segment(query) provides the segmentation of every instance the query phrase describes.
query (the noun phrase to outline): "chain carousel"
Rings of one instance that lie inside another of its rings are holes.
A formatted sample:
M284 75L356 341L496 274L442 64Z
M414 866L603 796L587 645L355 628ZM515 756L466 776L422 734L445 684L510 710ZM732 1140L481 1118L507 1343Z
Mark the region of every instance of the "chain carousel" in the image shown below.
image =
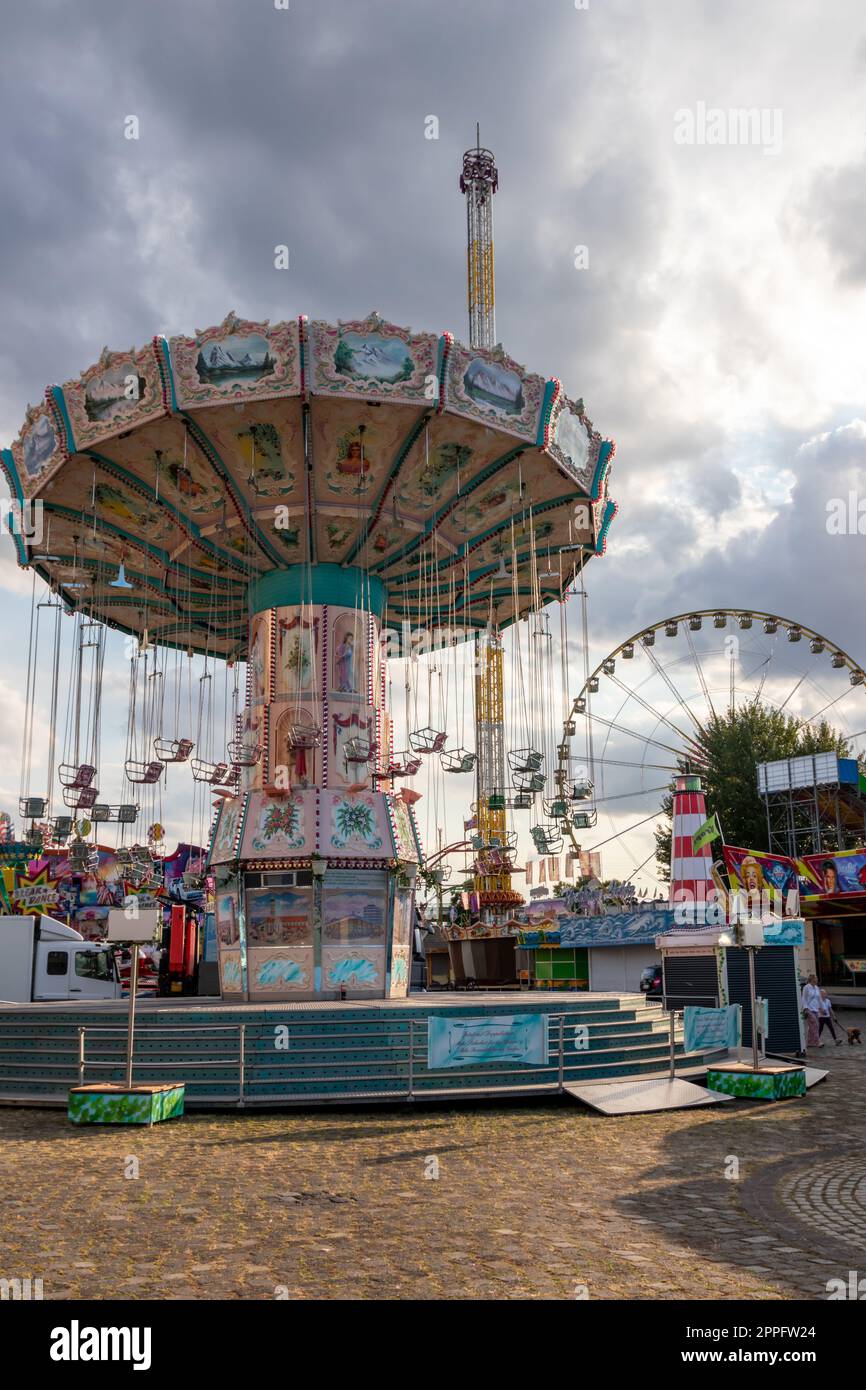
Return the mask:
M117 822L120 849L141 856L135 825L164 820L164 799L181 794L193 805L190 840L210 844L222 996L240 1001L403 998L408 992L415 878L423 857L411 781L434 764L450 788L465 777L467 803L475 790L474 863L481 915L495 924L521 899L510 884L516 838L505 818L514 805L529 806L544 786L544 748L505 748L502 630L525 617L544 624L546 605L563 598L588 558L603 551L615 507L606 490L612 448L558 381L531 373L494 342L491 197L498 181L491 154L479 147L466 153L462 181L469 217L470 347L445 333L413 332L372 314L364 320L253 322L229 314L220 324L125 351L106 350L78 379L50 387L1 461L14 500L43 507L41 544L16 536L19 562L34 569L50 588L45 628L67 612L77 625L75 718L50 739L50 767L39 773L27 754L20 813L62 835L81 820ZM447 696L441 693L442 663L408 681L402 721L391 707L387 660L395 634L439 628L474 655L476 679L471 705L456 665ZM105 626L130 634L128 724L123 768L100 765L100 708ZM543 699L542 657L528 655L522 690ZM51 693L52 715L62 726L63 678ZM551 848L543 824L532 837Z

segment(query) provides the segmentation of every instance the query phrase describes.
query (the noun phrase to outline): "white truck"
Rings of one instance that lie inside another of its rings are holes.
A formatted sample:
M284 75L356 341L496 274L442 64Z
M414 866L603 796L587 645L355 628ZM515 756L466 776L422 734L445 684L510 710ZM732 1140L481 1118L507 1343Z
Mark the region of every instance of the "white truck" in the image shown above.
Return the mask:
M105 943L87 942L76 929L43 914L40 919L33 916L0 916L0 1002L22 1002L45 1000L88 1000L121 998L121 987L113 948Z

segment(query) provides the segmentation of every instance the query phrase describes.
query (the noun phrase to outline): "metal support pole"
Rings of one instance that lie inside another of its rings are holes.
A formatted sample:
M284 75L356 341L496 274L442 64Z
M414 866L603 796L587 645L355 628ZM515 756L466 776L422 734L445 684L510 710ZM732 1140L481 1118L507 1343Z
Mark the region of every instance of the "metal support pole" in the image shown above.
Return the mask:
M753 1062L753 1068L756 1072L759 1067L757 1016L755 959L756 948L748 947L751 1019Z
M246 1047L245 1043L246 1025L244 1022L239 1025L239 1093L238 1104L240 1108L243 1108L245 1103L244 1095L245 1089L245 1065Z
M84 1085L85 1063L85 1027L78 1027L78 1086Z
M127 1036L127 1053L125 1090L130 1091L133 1085L133 1060L135 1017L135 1008L137 992L138 973L139 945L136 941L131 947L130 991Z
M565 1043L564 1032L565 1022L564 1015L560 1015L559 1020L559 1049L558 1072L558 1086L560 1092L564 1087L564 1053Z
M675 1078L675 1010L672 1008L669 1013L669 1077L672 1082Z

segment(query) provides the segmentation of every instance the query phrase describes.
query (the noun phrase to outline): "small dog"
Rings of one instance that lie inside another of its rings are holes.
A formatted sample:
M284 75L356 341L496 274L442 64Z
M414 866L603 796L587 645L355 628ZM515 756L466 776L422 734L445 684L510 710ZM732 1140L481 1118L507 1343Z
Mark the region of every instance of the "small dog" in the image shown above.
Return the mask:
M861 1029L858 1027L848 1027L846 1029L849 1047L855 1044L862 1045Z

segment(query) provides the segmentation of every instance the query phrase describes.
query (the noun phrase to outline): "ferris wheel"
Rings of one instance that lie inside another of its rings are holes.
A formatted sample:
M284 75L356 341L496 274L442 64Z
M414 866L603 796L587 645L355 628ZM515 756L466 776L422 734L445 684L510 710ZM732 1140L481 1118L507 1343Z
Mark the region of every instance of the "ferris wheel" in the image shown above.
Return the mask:
M652 892L657 888L654 830L663 821L662 800L669 791L672 777L686 764L699 774L705 755L699 740L707 720L752 703L790 715L804 728L826 718L849 742L853 756L864 748L866 675L859 664L835 643L804 624L770 613L721 607L677 614L640 629L608 654L585 678L565 720L555 776L557 801L552 805L563 833L575 849L598 850L604 854L605 875L628 879Z

